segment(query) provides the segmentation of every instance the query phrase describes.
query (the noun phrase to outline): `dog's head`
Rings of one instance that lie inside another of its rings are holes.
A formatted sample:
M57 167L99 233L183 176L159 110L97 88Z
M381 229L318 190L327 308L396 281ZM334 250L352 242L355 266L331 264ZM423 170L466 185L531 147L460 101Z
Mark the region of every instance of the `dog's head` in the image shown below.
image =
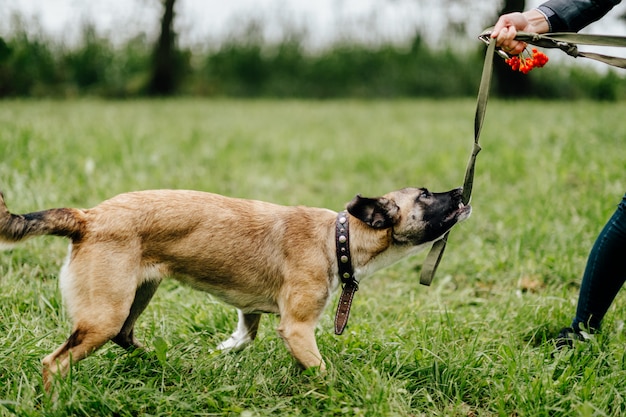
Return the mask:
M434 241L440 238L457 223L468 218L471 213L471 206L462 204L462 189L458 188L443 193L433 193L424 188L405 188L385 195L381 197L369 198L358 195L346 206L349 213L374 229L383 229L392 228L392 236L396 244L405 244L415 246Z

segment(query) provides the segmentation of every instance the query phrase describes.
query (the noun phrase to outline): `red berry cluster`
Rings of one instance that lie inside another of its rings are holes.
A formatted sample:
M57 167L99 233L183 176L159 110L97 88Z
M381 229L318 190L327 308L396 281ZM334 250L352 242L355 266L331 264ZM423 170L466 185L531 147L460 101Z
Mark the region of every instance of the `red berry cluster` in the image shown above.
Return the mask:
M519 71L525 74L529 72L534 68L539 68L544 66L549 60L547 56L543 53L539 51L534 47L528 57L522 57L523 53L518 56L514 56L505 60L505 63L509 65L514 71Z

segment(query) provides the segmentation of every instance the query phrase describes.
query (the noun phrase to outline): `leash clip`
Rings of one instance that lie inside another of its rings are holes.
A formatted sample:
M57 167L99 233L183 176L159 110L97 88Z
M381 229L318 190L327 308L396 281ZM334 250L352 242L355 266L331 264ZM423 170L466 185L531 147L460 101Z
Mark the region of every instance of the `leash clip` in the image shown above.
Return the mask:
M488 46L492 40L490 35L493 32L489 31L485 31L478 36L478 38ZM495 51L501 58L505 59L509 59L512 57L506 53L506 52L499 48L498 47Z
M479 39L485 43L487 46L490 42L491 38L490 36L492 32L490 31L485 31L478 36L478 40Z

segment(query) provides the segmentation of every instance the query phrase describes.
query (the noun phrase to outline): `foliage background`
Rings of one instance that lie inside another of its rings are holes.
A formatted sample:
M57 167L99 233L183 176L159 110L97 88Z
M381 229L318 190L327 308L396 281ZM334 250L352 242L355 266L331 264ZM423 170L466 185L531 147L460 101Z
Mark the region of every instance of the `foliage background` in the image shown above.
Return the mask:
M288 26L282 28L283 38L271 41L263 36L266 23L261 20L250 19L219 43L209 42L201 46L175 48L171 60L175 95L212 97L335 98L471 97L475 95L483 58L483 44L477 40L469 44L465 38L460 49L456 41L448 41L436 46L428 44L419 33L402 43L368 43L349 38L339 39L319 51L306 48L307 32ZM147 95L154 64L154 44L145 33L141 33L118 44L97 33L93 24L85 22L78 41L70 45L54 40L43 29L37 30L36 23L15 15L9 36L0 39L0 97L73 97L77 96L136 97ZM580 99L619 100L626 96L622 74L612 70L599 72L597 68L574 62L559 51L549 51L548 56L562 58L549 63L547 69L534 71L527 76L506 79L506 86L498 87L498 77L504 77L501 71L496 72L494 95L510 95L511 85L519 84L519 88L513 88L514 95L556 99Z

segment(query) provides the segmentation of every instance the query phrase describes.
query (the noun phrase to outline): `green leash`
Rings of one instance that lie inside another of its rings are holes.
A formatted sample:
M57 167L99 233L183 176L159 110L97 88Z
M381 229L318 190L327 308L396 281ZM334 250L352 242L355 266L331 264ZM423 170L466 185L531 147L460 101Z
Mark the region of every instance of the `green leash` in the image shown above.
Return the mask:
M495 42L490 42L487 48L483 68L476 106L474 125L474 142L472 151L466 169L463 187L462 200L463 204L468 204L470 200L473 184L476 158L481 149L479 142L479 138L483 123L489 93L495 48ZM429 286L431 283L446 246L449 233L449 230L442 238L434 243L423 264L420 279L421 284Z
M516 39L533 45L545 48L556 48L560 49L572 57L579 58L577 57L592 59L616 67L626 69L626 58L617 57L590 52L583 52L578 50L578 45L606 46L617 47L626 47L626 37L617 36L571 33L551 33L542 35L522 32L518 32ZM481 39L490 34L490 29L481 34Z
M560 33L538 34L518 32L515 39L526 43L545 48L557 48L574 57L581 57L596 60L617 67L626 69L626 58L617 57L589 52L582 52L578 50L578 44L600 46L626 47L626 37L599 35L593 35L573 33ZM477 101L474 124L474 145L466 169L463 187L462 202L465 204L469 203L473 186L476 156L480 152L479 139L485 115L493 66L493 59L495 52L504 58L510 57L503 51L495 49L495 44L490 37L491 29L487 29L478 37L488 45L485 57ZM447 243L449 231L442 238L434 243L423 264L420 279L421 284L429 286L433 279Z

